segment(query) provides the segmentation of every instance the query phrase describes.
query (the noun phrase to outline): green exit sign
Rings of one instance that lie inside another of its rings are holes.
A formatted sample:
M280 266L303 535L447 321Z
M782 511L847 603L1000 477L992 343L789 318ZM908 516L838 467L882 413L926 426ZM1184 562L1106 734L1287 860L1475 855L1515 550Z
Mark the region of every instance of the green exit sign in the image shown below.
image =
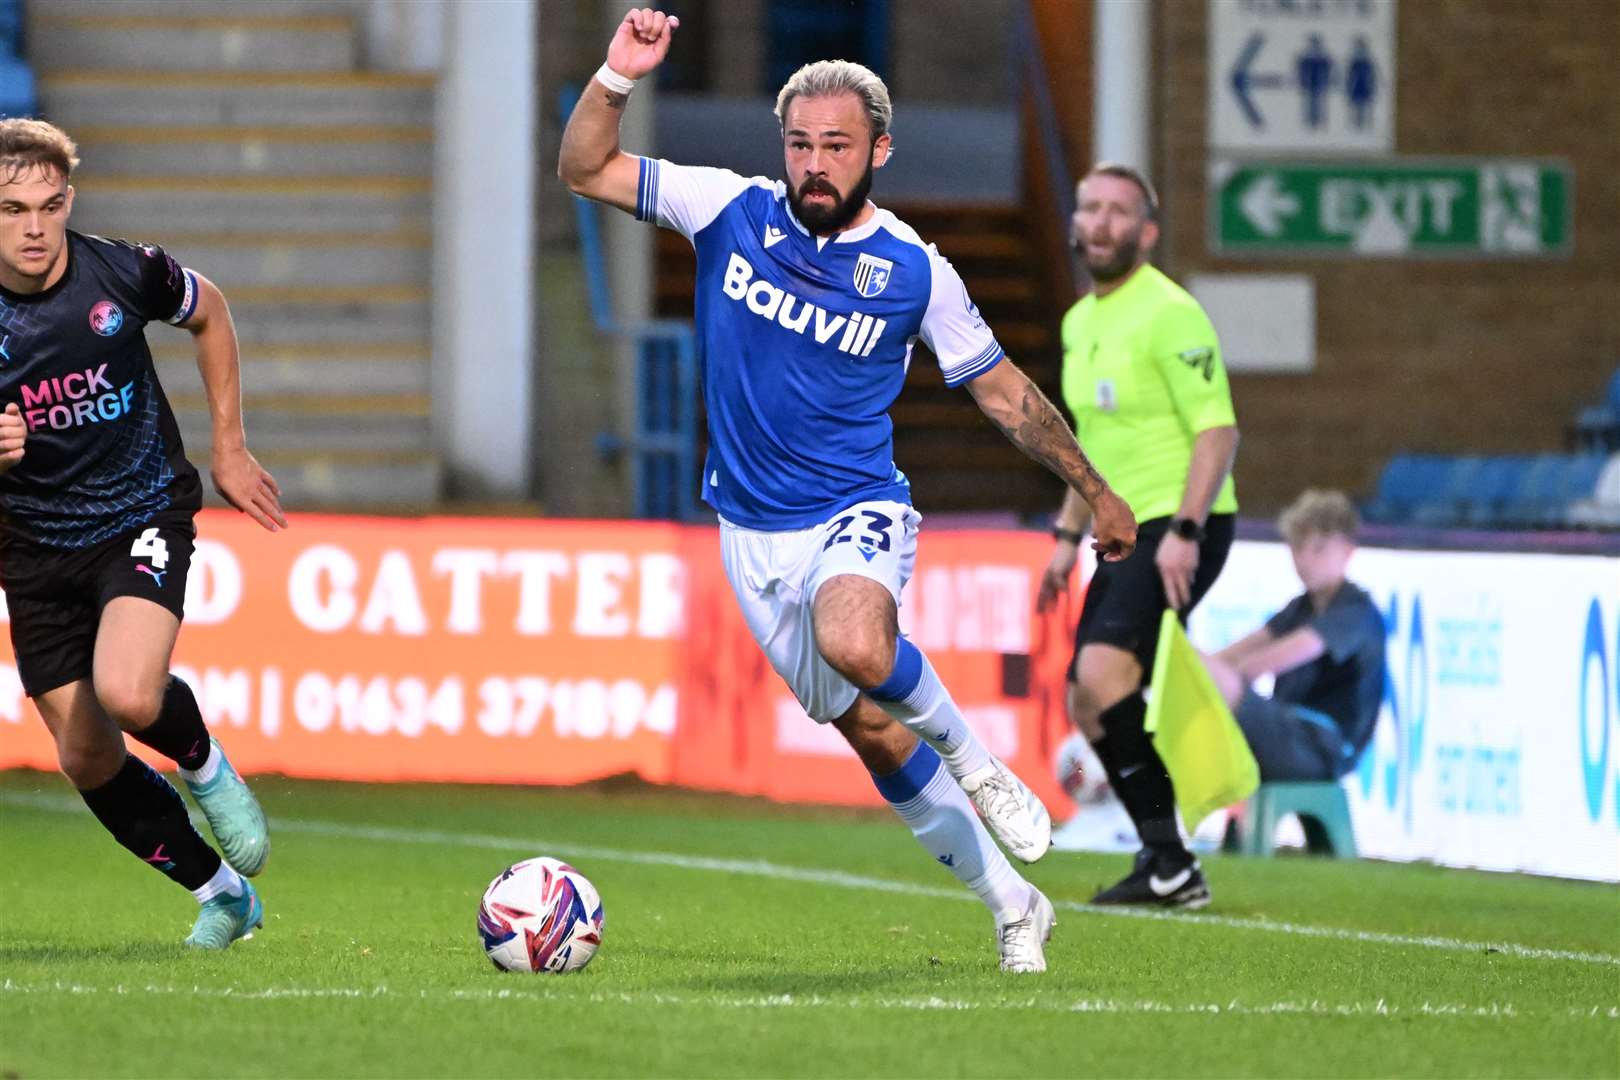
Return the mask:
M1566 163L1533 159L1391 159L1349 163L1218 161L1212 165L1211 236L1213 250L1227 254L1285 254L1371 257L1569 257L1572 245L1573 176Z

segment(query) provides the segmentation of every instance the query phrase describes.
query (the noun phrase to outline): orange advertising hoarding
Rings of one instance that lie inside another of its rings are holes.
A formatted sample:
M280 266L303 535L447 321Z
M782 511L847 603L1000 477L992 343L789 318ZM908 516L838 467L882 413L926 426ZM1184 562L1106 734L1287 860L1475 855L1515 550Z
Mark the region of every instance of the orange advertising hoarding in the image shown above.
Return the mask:
M752 642L722 573L716 529L660 523L428 518L396 519L302 515L286 533L270 535L237 514L213 511L202 514L174 670L194 686L205 718L244 772L353 780L572 783L631 771L648 780L797 801L872 803L879 797L835 731L810 722ZM1035 533L925 530L901 624L931 659L980 735L1047 799L1061 799L1049 763L1063 731L1062 680L1069 649L1067 613L1036 617L1032 598L1051 543ZM52 741L21 692L7 642L0 646L0 767L56 768Z

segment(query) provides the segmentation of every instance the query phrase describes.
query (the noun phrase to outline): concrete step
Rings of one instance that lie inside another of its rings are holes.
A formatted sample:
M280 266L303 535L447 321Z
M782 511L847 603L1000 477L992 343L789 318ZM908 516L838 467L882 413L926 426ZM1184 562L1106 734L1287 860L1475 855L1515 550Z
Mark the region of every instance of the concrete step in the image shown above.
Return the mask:
M246 341L242 342L241 377L244 393L250 401L302 399L325 396L339 399L344 395L427 395L431 390L429 348L405 343L371 345L365 344L297 343L280 347ZM191 341L175 341L173 334L154 341L153 353L160 381L171 397L197 397L205 393Z
M39 93L45 115L72 133L77 126L108 125L149 125L157 118L170 125L276 125L296 116L300 123L327 125L415 125L433 114L435 76L413 74L269 72L265 71L166 73L110 69L50 72L39 80Z
M437 456L427 452L375 451L355 452L262 450L254 446L255 456L273 475L282 492L282 505L289 510L312 509L427 510L439 504L443 467ZM188 456L206 477L210 458L206 438L194 444L188 441ZM223 505L211 482L204 481L205 499L210 505Z
M244 404L244 424L254 453L294 451L350 452L397 451L425 452L432 448L426 395L394 395L389 398L310 399L300 407L285 407L293 401L269 399L268 407L256 407L251 400ZM186 445L209 446L211 435L209 415L201 395L170 397ZM396 403L396 411L385 407Z
M110 127L94 125L73 131L88 175L293 176L362 176L431 177L433 165L432 127L428 125L339 127L301 126L261 127Z
M46 11L30 21L30 62L41 72L69 68L111 68L162 72L230 69L320 71L352 71L357 61L356 30L348 17L329 15L291 15L219 16L201 4L189 15L125 14L115 9L96 15L66 16Z
M104 177L75 175L74 227L83 231L142 239L147 235L186 233L236 234L373 233L426 232L430 230L430 181L420 178L384 177L261 178L176 176Z
M426 234L412 232L391 234L328 234L304 238L281 235L147 235L141 240L160 244L183 264L218 282L228 281L239 286L286 285L390 286L401 285L427 286L430 280L430 242Z
M343 347L407 345L423 349L431 334L430 296L426 288L329 289L312 296L290 296L284 288L237 288L227 281L220 285L228 301L243 348L266 349L317 341ZM155 346L163 337L153 334L151 339Z

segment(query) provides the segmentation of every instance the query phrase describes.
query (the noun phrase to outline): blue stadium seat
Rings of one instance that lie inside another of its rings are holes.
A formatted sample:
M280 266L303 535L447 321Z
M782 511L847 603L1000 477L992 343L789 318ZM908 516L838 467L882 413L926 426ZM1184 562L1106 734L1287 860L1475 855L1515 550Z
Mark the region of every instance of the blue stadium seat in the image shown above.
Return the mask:
M1451 459L1435 455L1399 454L1391 458L1381 473L1374 499L1366 508L1367 516L1374 520L1397 522L1409 520L1418 506L1426 502L1443 489Z
M0 54L20 59L23 55L25 19L21 0L0 0Z
M1573 502L1596 497L1598 481L1608 460L1608 455L1601 453L1584 453L1572 456L1565 479L1566 483L1562 496L1565 502Z
M0 0L0 117L34 116L37 112L36 84L32 70L23 58L24 46L24 17L20 0Z
M0 57L0 117L28 117L37 114L37 100L34 76L27 64L14 58Z
M1520 456L1502 455L1485 459L1468 496L1463 519L1469 524L1479 526L1493 526L1503 522L1506 510L1522 483L1522 474L1527 470L1528 460Z
M1413 510L1411 518L1414 523L1427 526L1452 526L1462 523L1470 495L1487 460L1478 454L1443 458L1444 467L1435 486Z

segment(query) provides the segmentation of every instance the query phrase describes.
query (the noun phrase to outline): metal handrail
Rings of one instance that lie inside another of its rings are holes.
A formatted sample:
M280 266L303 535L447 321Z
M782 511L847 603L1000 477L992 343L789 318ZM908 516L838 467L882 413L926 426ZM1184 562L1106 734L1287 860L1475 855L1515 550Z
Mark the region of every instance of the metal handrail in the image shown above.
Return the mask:
M1060 227L1066 231L1074 209L1074 180L1064 155L1062 134L1055 107L1044 51L1037 33L1029 0L1017 3L1012 40L1014 69L1022 91L1027 91L1033 106L1041 155L1060 218ZM1081 285L1072 260L1066 260L1073 293L1078 294Z
M597 451L609 459L625 453L630 461L633 515L638 518L690 520L700 516L695 494L700 479L697 464L698 435L697 424L698 381L695 331L688 321L662 319L623 324L615 319L597 204L575 195L574 203L592 321L600 333L631 341L635 355L632 425L628 440L610 431L597 435ZM560 96L560 110L564 124L578 99L580 87L565 85Z

